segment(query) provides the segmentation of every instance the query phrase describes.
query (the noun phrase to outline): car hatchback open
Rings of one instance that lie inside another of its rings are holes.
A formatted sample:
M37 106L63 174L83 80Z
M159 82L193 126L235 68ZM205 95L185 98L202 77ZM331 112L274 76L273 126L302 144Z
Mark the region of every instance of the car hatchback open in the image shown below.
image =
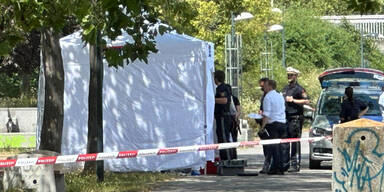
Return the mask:
M338 68L325 71L318 77L322 88L313 118L309 135L310 137L321 136L332 136L333 129L333 125L339 123L340 119L341 104L344 98L344 92L346 87L350 86L354 88L354 97L365 103L369 108L368 112L363 117L371 120L382 121L382 114L378 102L379 97L382 93L381 89L384 85L384 73L378 70L365 68ZM332 161L332 140L323 140L321 141L310 143L310 147L309 166L311 169L320 168L321 161Z

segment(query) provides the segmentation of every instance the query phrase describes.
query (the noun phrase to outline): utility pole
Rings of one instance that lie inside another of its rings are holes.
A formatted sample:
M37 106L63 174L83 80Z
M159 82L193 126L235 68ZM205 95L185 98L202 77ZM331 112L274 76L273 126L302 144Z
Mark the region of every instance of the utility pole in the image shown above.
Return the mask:
M364 39L363 41L364 35L363 34L363 30L361 30L361 67L364 68L365 67L364 64L364 48L363 43Z

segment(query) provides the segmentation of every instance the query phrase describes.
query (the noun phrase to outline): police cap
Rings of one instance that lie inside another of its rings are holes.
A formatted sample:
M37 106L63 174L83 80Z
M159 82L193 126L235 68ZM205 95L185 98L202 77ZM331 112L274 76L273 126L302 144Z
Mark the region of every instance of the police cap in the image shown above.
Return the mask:
M287 67L286 72L287 70L287 74L296 74L296 75L300 74L300 71L292 67Z

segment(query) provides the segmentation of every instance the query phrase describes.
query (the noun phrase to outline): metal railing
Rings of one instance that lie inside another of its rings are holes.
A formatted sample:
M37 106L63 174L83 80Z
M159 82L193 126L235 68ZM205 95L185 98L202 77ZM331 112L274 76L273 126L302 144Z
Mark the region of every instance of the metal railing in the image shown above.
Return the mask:
M365 34L379 34L375 36L370 36L367 38L375 39L379 40L379 35L384 35L384 15L345 15L343 16L322 16L321 19L328 21L335 24L340 24L343 20L347 20L351 25L355 27L356 30L361 32Z

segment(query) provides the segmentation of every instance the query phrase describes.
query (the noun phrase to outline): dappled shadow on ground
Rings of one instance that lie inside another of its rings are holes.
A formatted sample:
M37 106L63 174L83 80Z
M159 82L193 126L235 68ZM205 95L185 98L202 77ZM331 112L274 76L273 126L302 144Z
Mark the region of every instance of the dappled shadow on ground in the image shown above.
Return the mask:
M284 175L265 175L261 174L258 176L222 176L208 175L192 177L194 176L183 177L174 181L159 184L153 191L169 191L173 192L184 191L202 191L206 192L227 191L237 191L241 192L266 191L268 192L273 191L331 191L332 175L332 166L331 162L323 162L321 169L309 170L309 163L308 144L305 145L302 145L303 150L301 167L302 167L301 171L297 173L287 173ZM254 147L256 148L238 149L238 159L245 159L249 162L245 172L256 172L261 169L264 159L261 146Z

